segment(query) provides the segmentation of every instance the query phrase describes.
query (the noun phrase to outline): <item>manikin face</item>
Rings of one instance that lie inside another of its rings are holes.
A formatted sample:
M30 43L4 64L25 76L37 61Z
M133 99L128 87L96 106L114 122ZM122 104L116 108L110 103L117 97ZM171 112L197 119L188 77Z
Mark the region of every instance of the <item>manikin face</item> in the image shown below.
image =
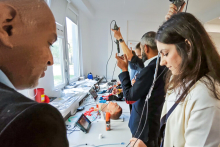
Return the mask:
M38 79L44 77L47 66L53 65L53 58L50 49L50 45L54 43L57 37L56 33L56 29L55 20L50 10L46 4L42 2L38 4L35 0L36 5L30 4L33 10L31 11L26 6L22 6L28 9L26 10L23 10L19 16L19 14L15 15L14 19L14 23L12 23L12 28L13 26L12 32L13 32L11 36L9 36L9 40L12 45L12 49L5 49L1 48L0 51L6 57L2 60L3 62L0 66L2 71L4 72L15 87L15 88L20 90L28 88L32 88L38 85ZM26 5L25 3L20 5Z
M135 49L135 52L138 57L138 58L142 59L141 50L139 49Z
M178 74L180 70L180 66L182 62L182 58L179 55L176 49L176 46L173 44L165 44L158 41L157 42L157 47L159 52L161 56L161 58L160 65L163 66L165 65L172 73L174 75L178 75Z
M116 113L120 111L120 108L118 104L113 102L109 102L108 107L107 105L108 109L108 112L109 110L110 114L112 114Z

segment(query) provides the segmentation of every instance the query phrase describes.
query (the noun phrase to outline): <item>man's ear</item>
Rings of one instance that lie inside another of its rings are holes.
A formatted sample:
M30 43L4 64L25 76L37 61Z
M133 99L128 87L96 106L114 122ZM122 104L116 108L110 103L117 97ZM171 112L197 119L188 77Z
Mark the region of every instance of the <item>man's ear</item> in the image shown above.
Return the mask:
M17 15L17 11L11 6L7 4L1 3L0 4L0 45L5 46L11 48L13 48L13 46L9 39L12 34L13 34L12 29L13 31L13 21L16 15Z
M144 48L144 50L146 54L149 52L149 48L145 43Z

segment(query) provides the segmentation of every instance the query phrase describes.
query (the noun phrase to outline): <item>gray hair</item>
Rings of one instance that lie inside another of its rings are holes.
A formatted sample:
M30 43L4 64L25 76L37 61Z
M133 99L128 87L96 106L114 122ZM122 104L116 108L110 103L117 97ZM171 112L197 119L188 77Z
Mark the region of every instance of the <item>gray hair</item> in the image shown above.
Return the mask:
M155 42L156 32L151 31L146 33L142 36L141 40L141 44L142 46L147 45L148 46L153 50L157 50L156 41Z

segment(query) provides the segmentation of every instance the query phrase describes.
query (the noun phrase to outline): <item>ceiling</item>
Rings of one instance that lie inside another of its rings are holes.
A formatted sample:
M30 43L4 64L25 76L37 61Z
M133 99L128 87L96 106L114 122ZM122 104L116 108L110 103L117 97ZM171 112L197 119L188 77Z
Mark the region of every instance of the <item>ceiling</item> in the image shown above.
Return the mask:
M116 17L120 16L126 19L130 19L138 17L143 18L156 20L154 21L162 21L160 20L165 18L164 17L168 10L170 4L169 0L71 0L73 3L75 5L81 10L87 13L90 11L90 16L93 16L89 18L94 18L104 16L109 16ZM201 20L201 21L206 22L218 17L220 17L220 0L189 0L189 2L187 12L189 12L193 14ZM79 3L84 3L84 7Z

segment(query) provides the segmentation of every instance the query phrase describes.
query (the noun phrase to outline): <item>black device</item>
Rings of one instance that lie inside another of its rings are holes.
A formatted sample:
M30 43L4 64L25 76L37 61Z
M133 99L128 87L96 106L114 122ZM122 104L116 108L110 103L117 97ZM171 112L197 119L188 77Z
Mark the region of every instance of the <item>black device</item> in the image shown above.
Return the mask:
M112 96L109 96L109 100L107 101L122 101L123 97L120 97L120 98L114 95L110 95Z
M91 126L91 122L83 113L77 121L75 125L76 126L78 126L80 130L81 130L86 133L88 133L89 130Z
M97 93L100 89L100 87L98 83L96 83L97 84L94 84L93 88Z
M95 78L94 76L94 80L99 81L100 79L100 78L97 74Z
M77 107L77 112L84 110L84 107L82 106L78 108Z
M168 0L171 2L175 5L176 5L177 9L178 12L179 7L183 5L185 2L184 0Z
M98 96L94 88L92 87L89 91L89 92L93 97L95 99L95 101Z
M119 40L117 40L114 42L118 45L117 46L118 53L120 53ZM114 29L112 30L118 30L119 28L116 23L115 21Z

